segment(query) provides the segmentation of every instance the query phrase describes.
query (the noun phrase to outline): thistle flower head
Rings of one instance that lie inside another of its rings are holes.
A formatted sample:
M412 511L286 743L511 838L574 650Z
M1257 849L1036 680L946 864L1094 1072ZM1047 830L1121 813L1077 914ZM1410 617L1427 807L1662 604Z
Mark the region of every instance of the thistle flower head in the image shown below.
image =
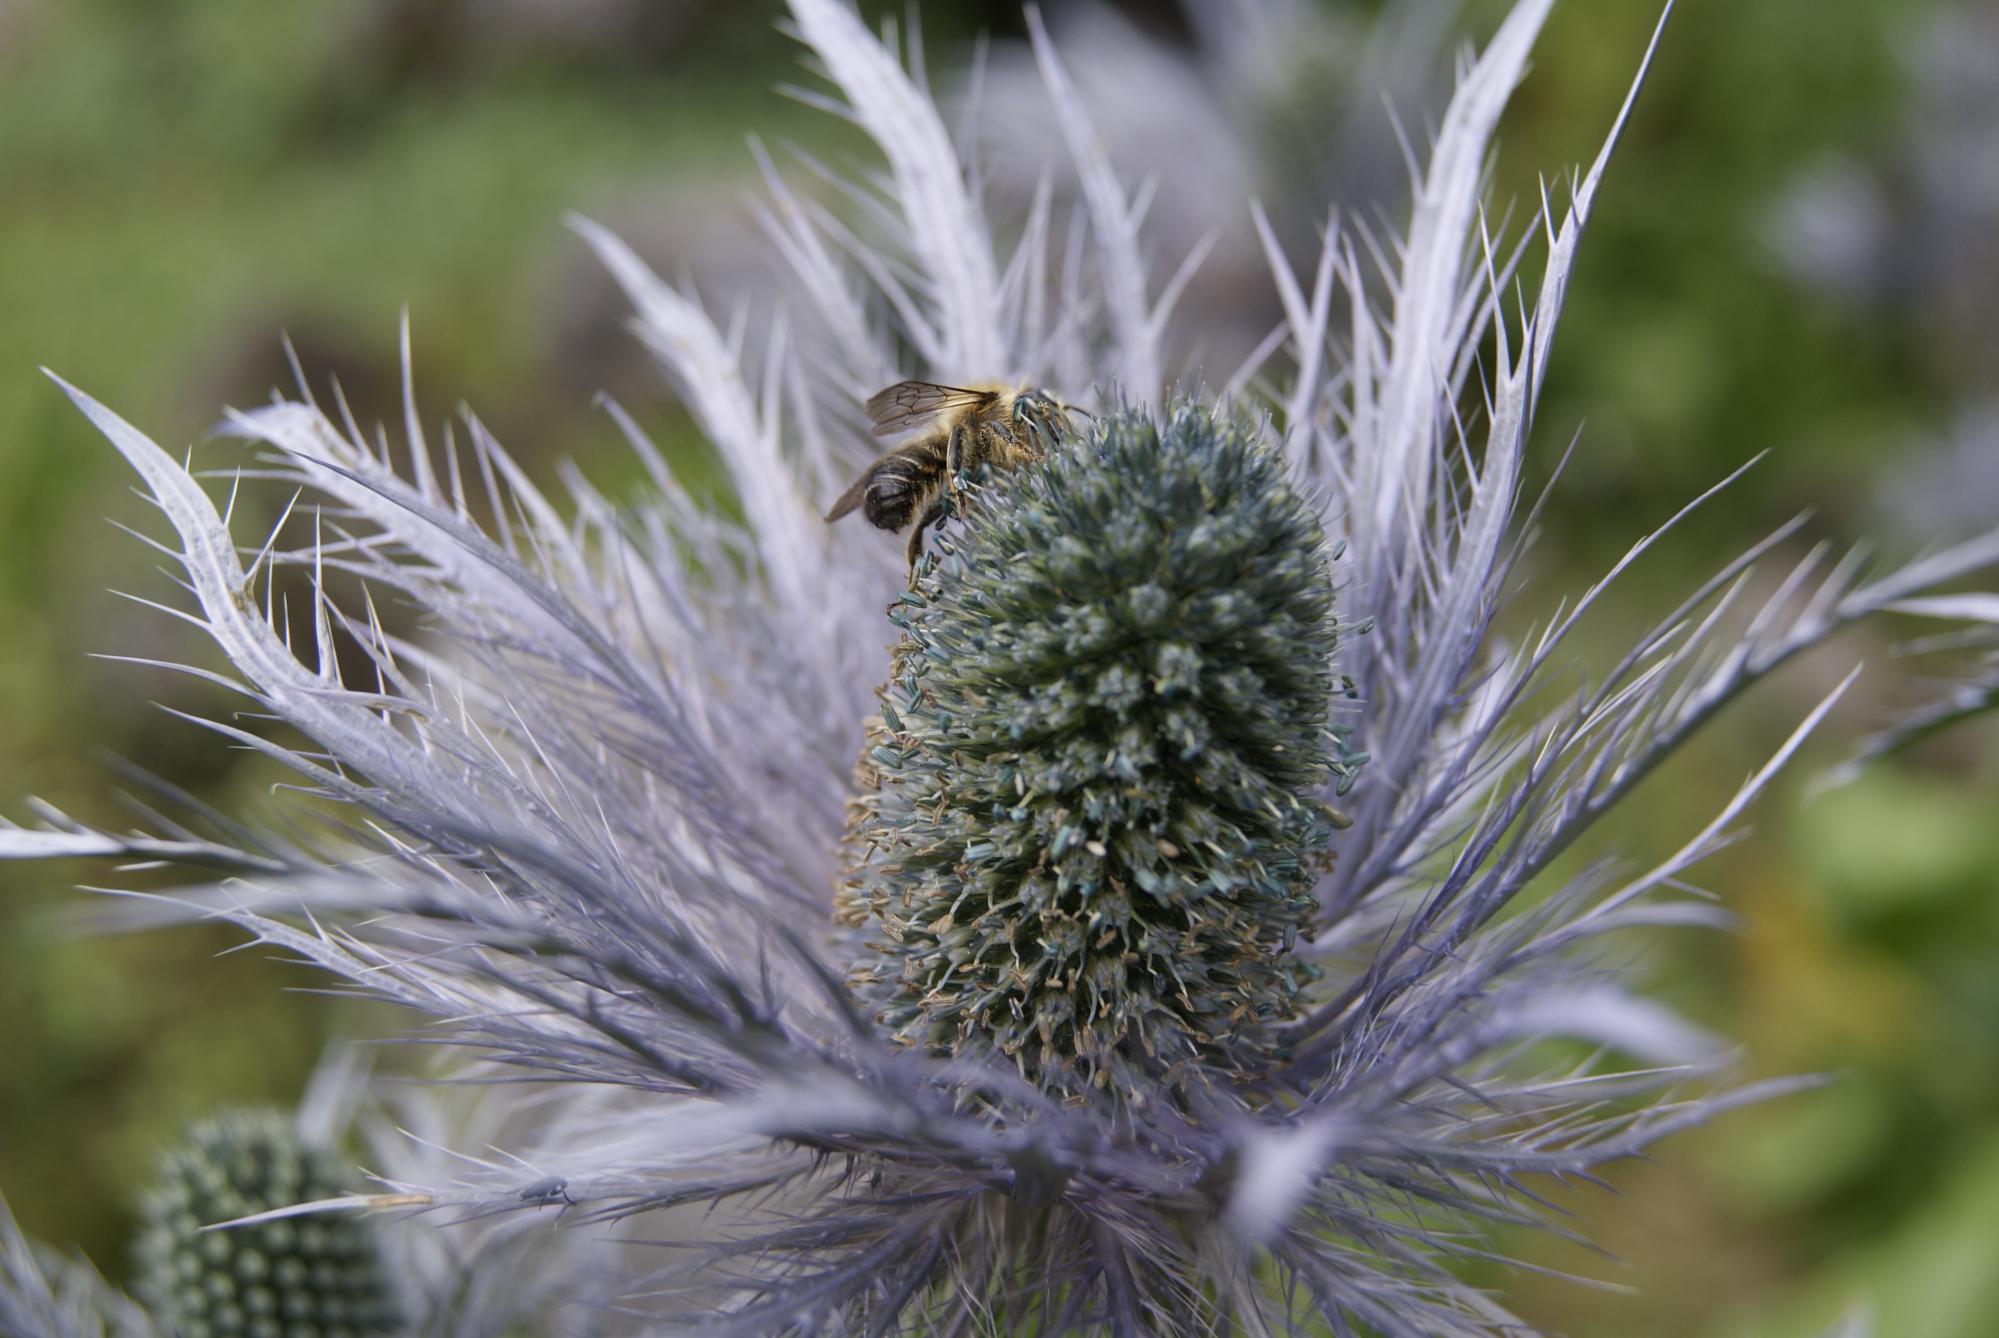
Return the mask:
M1687 884L1830 702L1671 855L1553 878L1566 853L1704 722L1801 651L1880 611L1977 618L1987 600L1921 598L1999 562L1994 533L1875 575L1809 555L1744 619L1753 569L1795 526L1727 564L1626 655L1577 684L1566 673L1569 638L1656 535L1513 646L1491 634L1515 580L1531 429L1567 284L1611 145L1541 220L1541 275L1485 227L1483 165L1551 0L1519 0L1457 84L1395 239L1328 228L1317 253L1293 257L1254 210L1281 324L1241 368L1188 365L1187 269L1161 281L1146 264L1143 199L1110 168L1063 60L1039 35L1036 62L1080 186L1073 223L1044 194L998 229L924 81L841 0L790 0L838 108L880 146L882 171L846 185L856 223L767 168L770 236L798 279L787 319L725 327L601 228L580 222L734 483L741 520L701 509L621 412L657 491L625 510L577 480L564 502L545 496L474 419L438 458L409 391L404 460L306 393L230 419L302 500L280 531L242 543L199 475L87 395L70 393L141 477L170 528L191 605L253 709L309 739L296 747L231 717L215 729L281 760L353 820L329 833L277 836L211 814L135 835L70 822L0 828L0 856L108 855L226 870L165 904L218 917L436 1023L484 1078L533 1079L532 1119L386 1178L428 1210L405 1229L456 1233L471 1219L628 1230L634 1243L621 1287L591 1269L531 1297L550 1329L728 1334L972 1332L1513 1334L1525 1327L1453 1265L1489 1253L1491 1229L1546 1221L1541 1178L1576 1179L1776 1084L1685 1099L1717 1049L1590 952L1606 933L1716 921ZM906 374L1084 389L1114 379L1132 410L982 491L887 625L904 573L895 541L818 517L871 455L857 406ZM463 1333L500 1333L525 1231L466 1282ZM295 650L269 588L279 566L311 573L317 646ZM384 625L374 593L421 609L422 636ZM1167 386L1207 382L1226 400L1164 408ZM1586 1041L1580 1065L1541 1041ZM1335 636L1333 607L1368 633Z
M1311 926L1312 891L1331 826L1320 795L1332 777L1333 588L1319 519L1288 485L1282 460L1249 430L1187 403L1159 421L1127 410L984 490L944 563L934 563L890 612L903 633L867 748L853 845L866 853L853 888L874 922L856 977L892 1037L947 1055L1002 1054L1042 1087L1079 1096L1094 1087L1119 1102L1249 1077L1269 1066L1276 1024L1292 1018L1311 967L1290 951Z
M275 1112L247 1111L223 1115L194 1126L163 1158L157 1182L142 1204L144 1225L135 1247L136 1292L162 1330L186 1338L273 1338L310 1331L328 1338L369 1338L403 1332L399 1306L370 1224L354 1216L320 1215L210 1230L276 1208L336 1198L349 1190L349 1177L332 1151L304 1143L290 1120Z

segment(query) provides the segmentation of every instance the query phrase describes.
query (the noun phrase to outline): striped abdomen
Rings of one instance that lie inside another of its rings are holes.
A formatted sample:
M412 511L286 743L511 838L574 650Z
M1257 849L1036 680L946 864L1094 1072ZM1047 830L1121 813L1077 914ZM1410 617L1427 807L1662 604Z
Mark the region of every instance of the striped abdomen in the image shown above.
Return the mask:
M933 497L943 480L945 462L942 451L930 441L907 444L879 458L835 503L825 517L828 522L836 521L858 506L872 525L890 532L904 530Z

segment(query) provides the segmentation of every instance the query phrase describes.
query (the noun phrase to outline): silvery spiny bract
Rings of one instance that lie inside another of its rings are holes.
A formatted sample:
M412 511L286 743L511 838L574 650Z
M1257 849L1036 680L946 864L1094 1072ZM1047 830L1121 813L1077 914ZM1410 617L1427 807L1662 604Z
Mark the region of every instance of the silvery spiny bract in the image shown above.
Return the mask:
M741 520L699 508L625 417L655 491L624 510L576 479L564 504L538 492L476 421L433 453L412 393L399 447L302 397L230 416L262 473L302 490L278 534L241 545L210 486L108 409L70 393L139 475L170 526L193 617L227 656L229 682L304 743L216 721L217 731L291 765L347 822L263 835L219 814L117 834L64 820L0 830L0 854L172 860L222 873L175 898L422 1015L475 1075L532 1081L370 1148L427 1333L1519 1333L1501 1301L1451 1271L1490 1247L1488 1227L1545 1221L1537 1183L1580 1176L1776 1084L1693 1098L1714 1051L1592 951L1608 933L1715 922L1686 882L1826 707L1662 862L1542 876L1689 735L1750 684L1839 629L1880 611L1989 618L1990 597L1939 593L1999 560L1999 532L1875 576L1815 553L1770 588L1751 573L1794 526L1724 567L1618 662L1575 680L1565 640L1655 536L1511 646L1491 635L1521 547L1532 409L1609 146L1516 244L1489 232L1481 205L1492 134L1553 0L1520 0L1458 80L1397 237L1333 228L1302 269L1263 228L1284 322L1243 368L1182 363L1200 335L1174 318L1186 271L1160 282L1144 261L1143 193L1112 173L1059 56L1041 40L1038 62L1080 180L1078 216L992 220L923 81L840 0L790 0L797 33L883 160L836 213L769 174L768 234L795 274L795 303L755 347L598 227L579 221L733 480ZM907 597L897 545L817 513L869 456L857 406L903 374L1043 384L1102 418L1037 470L979 484ZM158 1332L90 1275L42 1259L9 1228L0 1253L0 1333ZM267 595L281 567L312 578L317 645L295 648ZM390 598L424 611L421 635L398 635L374 614ZM1251 563L1232 526L1261 513L1272 545Z

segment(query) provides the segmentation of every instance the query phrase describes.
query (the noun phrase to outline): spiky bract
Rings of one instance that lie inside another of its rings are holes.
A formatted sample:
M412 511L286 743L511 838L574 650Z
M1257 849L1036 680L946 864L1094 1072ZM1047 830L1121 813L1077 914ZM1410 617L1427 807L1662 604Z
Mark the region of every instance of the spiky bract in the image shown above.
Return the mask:
M323 1338L362 1338L403 1332L398 1307L371 1228L354 1217L321 1214L217 1230L202 1229L289 1205L336 1197L348 1190L332 1152L304 1143L285 1118L273 1112L239 1112L198 1124L163 1159L158 1183L143 1205L145 1223L135 1249L138 1292L163 1331L185 1338L271 1338L310 1333Z
M874 921L856 976L897 1039L948 1054L1002 1052L1044 1088L1072 1095L1099 1088L1119 1103L1242 1077L1268 1055L1268 1023L1289 1017L1309 968L1286 954L1309 923L1314 864L1329 831L1329 811L1317 797L1331 781L1333 597L1322 527L1286 481L1282 460L1243 427L1186 404L1160 422L1128 411L981 491L948 560L930 565L890 614L904 632L863 771L873 783L857 810L855 889Z

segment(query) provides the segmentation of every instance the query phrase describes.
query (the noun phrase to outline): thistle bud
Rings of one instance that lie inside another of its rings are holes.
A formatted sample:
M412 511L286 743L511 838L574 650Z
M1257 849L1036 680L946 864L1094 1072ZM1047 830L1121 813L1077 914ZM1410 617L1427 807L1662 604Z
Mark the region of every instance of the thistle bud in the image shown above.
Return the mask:
M163 1331L181 1338L276 1338L309 1332L323 1338L372 1338L402 1332L397 1305L369 1224L348 1215L318 1214L218 1230L202 1228L289 1205L340 1196L348 1190L330 1153L302 1142L287 1119L274 1112L241 1112L198 1124L163 1160L158 1182L143 1204L144 1225L136 1247L136 1290Z
M1292 1016L1310 968L1289 950L1307 930L1333 815L1321 800L1344 756L1330 730L1335 624L1327 544L1314 513L1288 484L1282 460L1243 427L1186 404L1164 421L1128 411L979 489L942 561L928 561L890 616L904 632L865 747L850 827L851 873L842 904L866 925L856 987L897 1041L946 1055L1004 1055L1027 1079L1060 1096L1137 1107L1152 1093L1181 1098L1243 1080L1274 1055L1274 1025Z

